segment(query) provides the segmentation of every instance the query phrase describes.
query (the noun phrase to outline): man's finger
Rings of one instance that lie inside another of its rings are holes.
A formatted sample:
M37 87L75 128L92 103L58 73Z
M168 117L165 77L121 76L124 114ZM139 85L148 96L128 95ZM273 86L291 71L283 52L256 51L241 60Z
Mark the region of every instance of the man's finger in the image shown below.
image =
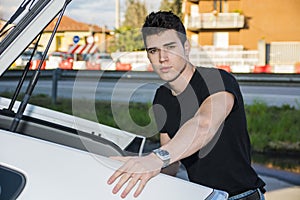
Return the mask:
M108 180L107 182L108 184L112 184L115 180L123 174L128 172L129 171L125 169L128 169L127 165L123 165L117 170L116 170Z
M119 182L115 185L112 192L115 194L119 192L119 191L127 181L131 178L131 174L129 173L124 173L120 178Z
M112 176L111 175L107 182L108 184L112 184L120 175L124 173L124 171L121 171L120 169L116 171L115 171Z
M121 197L124 198L129 194L127 193L131 193L130 192L134 187L140 179L141 177L141 175L137 174L135 174L128 183L126 187L123 192L122 191Z
M144 176L142 180L141 178L139 185L134 194L134 197L138 197L140 195L144 188L146 184L152 177L150 176L146 176L145 178Z

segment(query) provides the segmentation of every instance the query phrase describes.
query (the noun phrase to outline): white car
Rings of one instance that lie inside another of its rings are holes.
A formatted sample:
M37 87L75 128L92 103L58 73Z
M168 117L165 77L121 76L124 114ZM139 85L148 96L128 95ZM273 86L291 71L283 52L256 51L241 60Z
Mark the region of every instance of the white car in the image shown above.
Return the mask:
M28 104L31 92L30 87L34 89L34 84L29 84L25 97L21 102L6 98L0 97L0 200L16 199L20 200L87 199L101 199L108 200L121 199L120 194L112 194L113 185L108 185L107 180L122 163L109 158L114 155L122 156L142 153L146 138L134 134L80 118L51 110ZM0 77L36 36L59 12L64 10L69 1L55 0L37 0L29 12L14 27L0 43ZM228 195L226 192L189 182L175 177L160 174L149 181L141 195L135 199L131 193L126 199L152 200L157 199L170 199L175 200L192 199L227 199Z
M94 53L96 54L91 54L88 56L87 63L87 69L106 70L116 70L116 65L111 56L109 53Z

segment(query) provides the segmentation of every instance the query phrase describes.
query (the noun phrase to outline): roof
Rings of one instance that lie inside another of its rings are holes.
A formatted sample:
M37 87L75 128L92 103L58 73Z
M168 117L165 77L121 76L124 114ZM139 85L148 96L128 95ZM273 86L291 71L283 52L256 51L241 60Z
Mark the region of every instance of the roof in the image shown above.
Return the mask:
M99 32L103 32L103 28L100 27L96 25L79 22L69 17L64 15L62 18L62 19L58 28L58 31L88 31ZM59 18L54 18L50 23L45 29L44 31L51 31L53 30L58 19ZM105 29L105 31L109 31L107 30Z

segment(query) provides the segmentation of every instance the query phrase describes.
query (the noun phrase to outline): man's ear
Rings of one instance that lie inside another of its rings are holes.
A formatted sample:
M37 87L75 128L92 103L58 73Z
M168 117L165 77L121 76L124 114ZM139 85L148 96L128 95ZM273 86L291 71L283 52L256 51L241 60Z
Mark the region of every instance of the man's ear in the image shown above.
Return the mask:
M191 49L191 46L189 40L186 40L184 44L184 47L185 55L188 59L189 55Z

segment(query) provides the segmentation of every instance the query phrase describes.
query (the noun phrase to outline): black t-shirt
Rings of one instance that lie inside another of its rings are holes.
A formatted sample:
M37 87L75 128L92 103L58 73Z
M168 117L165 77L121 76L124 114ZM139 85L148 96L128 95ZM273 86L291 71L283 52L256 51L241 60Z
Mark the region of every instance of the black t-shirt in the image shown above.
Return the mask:
M228 192L230 196L252 189L258 188L262 188L265 184L257 175L251 166L250 149L250 142L248 134L243 99L236 79L230 74L225 71L214 68L197 67L192 77L188 86L181 94L174 96L169 88L167 83L161 86L157 89L153 103L154 114L160 133L168 133L169 137L173 138L180 127L188 120L195 115L200 106L207 97L215 93L222 91L226 91L234 95L235 101L231 112L227 117L225 121L220 127L215 136L209 143L199 151L181 161L187 170L190 181L217 189L223 190Z

